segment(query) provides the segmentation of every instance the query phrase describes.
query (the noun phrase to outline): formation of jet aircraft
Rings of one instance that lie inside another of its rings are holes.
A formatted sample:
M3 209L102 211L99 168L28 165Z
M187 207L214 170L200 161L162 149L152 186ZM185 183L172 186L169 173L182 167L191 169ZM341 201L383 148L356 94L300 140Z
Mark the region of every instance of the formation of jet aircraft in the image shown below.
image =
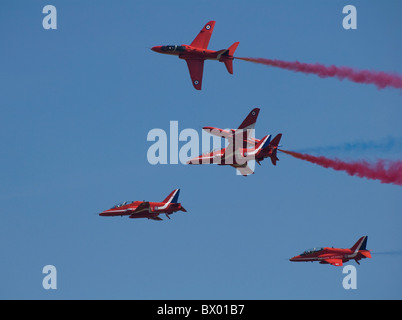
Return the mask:
M192 83L195 89L201 90L202 86L202 82L204 65L204 60L216 60L224 63L229 73L233 75L233 62L234 58L233 56L240 42L236 42L227 49L223 49L218 51L207 50L208 46L215 25L215 21L209 21L201 30L197 36L190 45L171 45L155 46L150 49L159 53L178 56L180 59L184 59L186 62L189 70Z
M202 129L213 135L226 139L228 143L226 147L219 150L211 151L190 160L186 163L193 165L198 164L208 164L229 165L237 169L241 175L246 176L254 173L253 169L249 166L249 162L255 160L258 164L266 158L270 158L273 165L278 162L277 151L282 134L278 134L271 141L271 135L267 135L260 139L254 138L254 130L260 109L255 107L247 116L237 129L222 129L214 127L206 127ZM177 56L186 61L194 88L201 91L204 65L204 60L216 60L224 63L229 73L233 75L233 65L234 53L240 42L235 43L227 49L217 51L207 50L208 46L216 21L209 21L203 28L190 45L178 45L156 46L151 49L155 52ZM187 212L178 201L180 189L175 189L161 202L137 201L126 201L100 213L99 216L129 216L129 218L145 218L158 221L162 220L158 215L165 214L168 219L170 215L178 211ZM309 249L289 260L293 262L309 262L317 261L321 264L327 264L338 266L353 259L359 264L359 260L372 257L369 249L367 251L367 236L363 236L349 249L345 249L330 247L322 247Z
M363 236L349 249L345 249L329 247L322 247L310 249L305 251L301 254L294 257L289 260L295 262L308 262L319 261L320 264L330 264L334 266L342 266L344 262L348 262L349 260L353 259L359 264L359 260L367 258L371 258L371 254L369 250L366 249L367 243L367 236Z
M180 189L175 189L161 202L137 201L127 201L116 205L110 209L106 210L99 214L101 216L129 216L129 218L146 218L158 221L162 220L159 216L160 214L164 214L170 219L169 215L173 214L175 212L180 211L187 212L178 201Z
M271 140L271 135L266 135L261 139L257 139L253 137L255 125L260 111L260 108L255 108L247 116L237 129L232 129L226 130L213 127L203 127L209 133L227 139L229 144L223 149L211 151L189 160L187 163L192 165L197 164L208 164L229 165L237 169L241 175L245 176L253 174L254 170L249 165L249 161L255 160L260 166L260 162L266 158L270 158L273 165L279 160L277 156L278 147L282 134L278 134L275 138Z

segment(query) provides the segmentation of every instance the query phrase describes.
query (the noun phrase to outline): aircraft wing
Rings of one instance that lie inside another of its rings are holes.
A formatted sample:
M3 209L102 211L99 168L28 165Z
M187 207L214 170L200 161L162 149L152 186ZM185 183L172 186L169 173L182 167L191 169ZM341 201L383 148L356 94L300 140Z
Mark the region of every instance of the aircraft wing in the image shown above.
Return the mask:
M244 144L243 139L243 134L235 133L232 137L228 137L227 139L228 143L224 151L223 155L222 155L225 160L226 163L231 164L239 163L240 160L241 162L242 156L240 151L240 147L241 148L245 147L242 145ZM241 166L245 166L247 165L246 161L245 163L240 163ZM238 166L235 167L238 168Z
M203 49L207 49L215 24L215 21L209 21L202 29L195 39L192 41L191 46Z
M198 59L186 59L187 64L190 74L190 75L194 88L201 91L203 74L204 64L204 60Z
M254 129L259 113L260 109L258 108L254 108L243 121L238 128L239 129L245 130L248 129Z
M243 121L235 132L237 133L235 134L241 134L242 131L243 133L243 140L247 140L254 136L255 131L254 130L255 126L259 113L260 109L258 108L254 108Z
M164 220L159 217L151 217L148 219L151 219L157 221L162 221Z
M227 130L222 129L213 127L203 127L203 131L204 130L210 134L213 135L227 139L232 138L233 134L234 134L235 130L231 129Z
M244 176L247 176L255 173L254 172L247 164L245 167L237 167L237 169L240 174Z
M216 150L209 152L206 153L194 158L187 161L187 164L206 164L219 163L221 158L222 157L224 153L223 149L219 150Z
M232 165L233 167L237 169L238 173L243 176L247 176L255 173L254 172L248 165L248 162L244 163L246 164L240 166Z
M343 263L342 259L325 259L322 261L326 261L325 262L330 264L334 266L342 266L343 264Z
M229 163L234 160L235 157L237 163L242 157L240 149L242 148L246 148L250 147L247 139L248 135L248 131L235 130L231 137L230 136L226 137L228 143L225 149L224 154L225 161Z
M254 108L243 121L240 125L237 130L233 129L226 130L213 127L203 127L204 130L211 134L227 139L232 140L236 138L246 141L249 139L254 140L257 144L259 140L252 137L260 109L258 108Z
M136 215L137 214L144 212L149 212L150 204L150 203L146 201L147 202L142 202L132 213L130 216L131 217Z

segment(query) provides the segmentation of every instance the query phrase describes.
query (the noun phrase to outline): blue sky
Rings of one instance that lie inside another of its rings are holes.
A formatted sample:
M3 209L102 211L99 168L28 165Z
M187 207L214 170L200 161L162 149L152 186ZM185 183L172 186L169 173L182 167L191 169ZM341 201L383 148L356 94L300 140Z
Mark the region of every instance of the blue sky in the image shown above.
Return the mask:
M150 165L145 154L152 143L147 141L147 133L154 128L169 130L169 121L179 121L179 130L190 128L201 131L202 126L237 127L254 106L261 109L256 127L256 136L283 133L282 145L289 150L334 146L361 141L383 141L388 137L401 139L401 91L301 74L234 60L234 75L228 74L223 64L213 61L205 62L203 91L194 90L184 61L152 52L150 46L166 44L189 44L208 20L217 20L209 49L220 50L240 40L236 55L242 57L263 57L402 73L400 32L402 25L399 14L402 8L398 1L208 1L53 1L3 1L0 16L1 51L0 94L0 243L0 299L402 299L401 254L375 256L375 251L397 251L401 249L401 188L327 169L280 154L276 168L266 161L249 177L236 176L234 169L216 166ZM358 267L357 290L344 290L342 268L308 263L291 263L288 259L312 246L351 247L362 235L368 235L368 249L373 250L373 258L365 260ZM180 200L189 213L177 213L164 222L100 217L96 214L124 200L163 200L174 188L181 188ZM58 30L44 30L42 8L48 4L55 5L58 15ZM57 268L57 290L44 290L42 268L49 263ZM344 30L342 8L353 3L357 9L357 30ZM363 158L387 157L374 151ZM350 154L332 151L330 155L341 158Z

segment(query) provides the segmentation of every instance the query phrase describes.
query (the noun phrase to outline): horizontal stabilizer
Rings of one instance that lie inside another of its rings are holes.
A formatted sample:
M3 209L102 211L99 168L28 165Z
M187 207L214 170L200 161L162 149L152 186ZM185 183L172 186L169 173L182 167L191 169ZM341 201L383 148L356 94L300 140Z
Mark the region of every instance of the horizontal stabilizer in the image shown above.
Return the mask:
M277 161L279 161L279 158L277 156L277 151L275 150L272 155L271 157L271 161L274 166L276 166Z
M233 60L225 60L224 63L226 67L228 72L231 74L233 74Z
M236 42L226 50L224 50L224 52L220 54L220 61L223 61L226 67L228 72L231 74L233 74L233 56L239 44L239 42Z
M231 45L228 49L228 52L229 56L232 56L232 58L239 44L239 42L235 42L235 43Z
M363 250L358 253L362 254L364 257L368 258L372 258L371 253L371 252L367 250Z

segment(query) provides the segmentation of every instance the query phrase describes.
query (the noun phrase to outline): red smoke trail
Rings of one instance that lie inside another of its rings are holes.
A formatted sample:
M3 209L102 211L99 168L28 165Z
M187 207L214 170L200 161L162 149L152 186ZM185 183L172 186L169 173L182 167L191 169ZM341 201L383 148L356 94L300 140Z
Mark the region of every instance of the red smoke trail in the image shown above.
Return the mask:
M295 62L289 62L285 61L260 58L238 58L236 59L262 64L303 73L311 74L315 74L322 78L331 77L336 77L342 80L346 78L347 79L357 83L370 84L375 84L379 90L387 87L393 87L398 89L402 89L402 76L397 74L391 74L380 71L358 70L348 67L326 66L318 63L314 64Z
M331 168L338 171L346 171L349 175L354 176L363 177L368 179L379 180L383 183L387 183L402 186L402 161L393 161L379 160L375 163L369 163L365 161L345 162L338 159L331 159L321 156L318 157L306 154L283 150L279 150L298 159L305 160L326 168Z

